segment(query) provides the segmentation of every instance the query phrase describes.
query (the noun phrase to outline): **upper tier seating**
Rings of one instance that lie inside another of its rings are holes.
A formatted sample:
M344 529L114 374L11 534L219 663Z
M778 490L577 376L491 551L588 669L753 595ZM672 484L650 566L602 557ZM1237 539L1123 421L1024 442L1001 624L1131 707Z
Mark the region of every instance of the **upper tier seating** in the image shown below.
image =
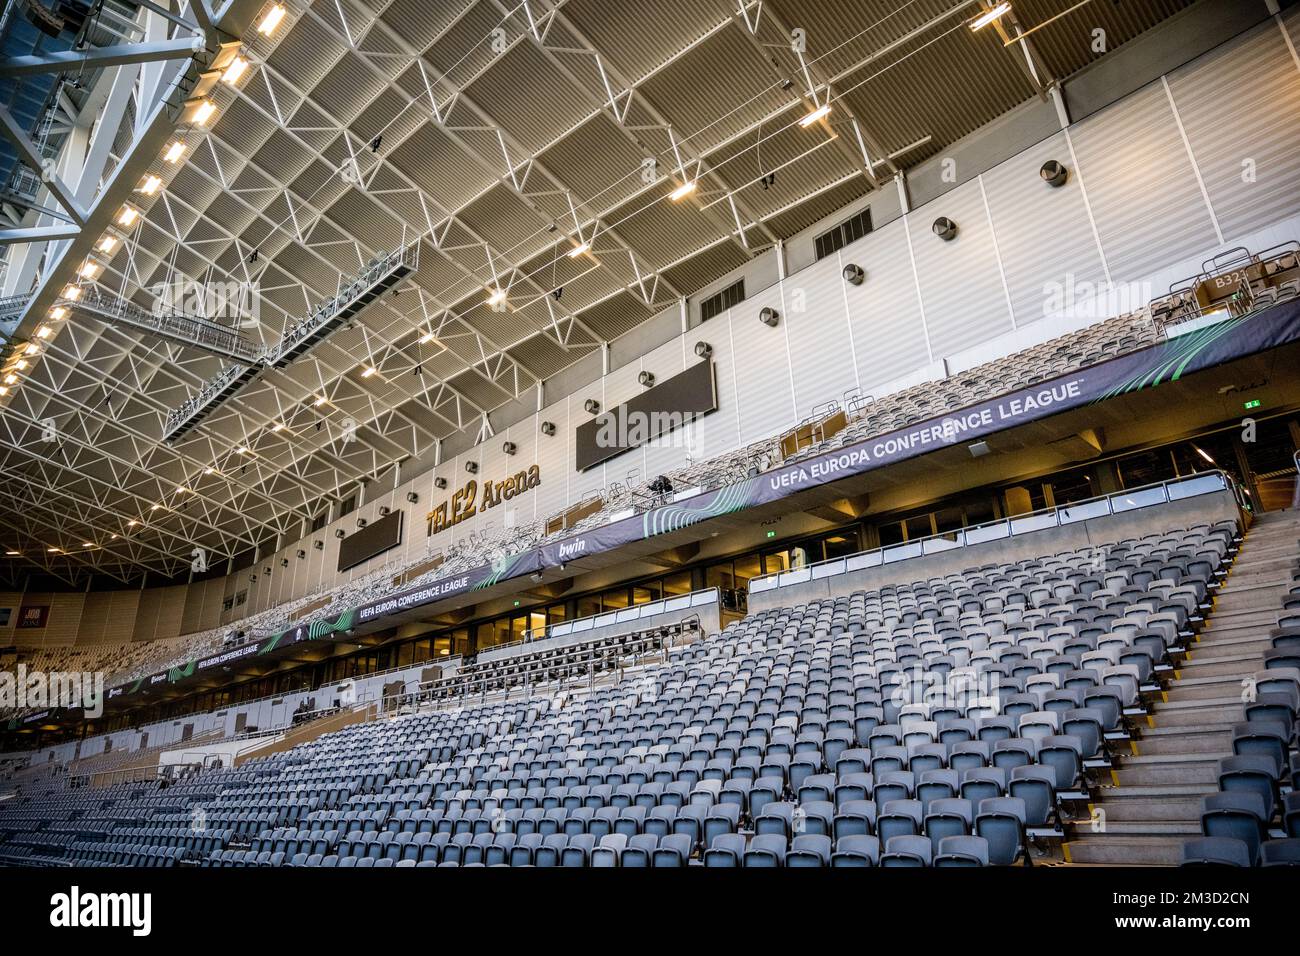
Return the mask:
M1058 797L1083 786L1088 761L1106 761L1107 734L1123 734L1126 710L1141 711L1140 689L1192 629L1227 556L1236 528L1224 522L971 571L754 614L714 637L670 650L667 661L612 672L589 692L579 688L552 697L539 686L530 697L357 724L289 751L255 759L237 769L203 770L167 791L134 786L56 794L26 791L0 806L0 861L172 866L183 859L216 866L536 865L541 866L884 866L1009 864L1026 860L1033 832L1059 824Z

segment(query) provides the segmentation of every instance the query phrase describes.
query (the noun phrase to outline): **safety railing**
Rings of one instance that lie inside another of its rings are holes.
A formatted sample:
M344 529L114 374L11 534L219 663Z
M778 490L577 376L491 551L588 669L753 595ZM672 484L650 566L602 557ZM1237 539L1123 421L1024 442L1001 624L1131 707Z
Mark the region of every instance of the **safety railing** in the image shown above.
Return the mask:
M1294 509L1300 509L1300 449L1293 456L1294 463L1296 470L1296 476L1291 507Z
M78 299L70 303L75 308L112 323L124 324L185 345L196 347L245 364L255 364L262 359L264 348L245 339L233 329L207 318L164 309L148 310L126 299L105 292L95 286L86 286Z
M660 615L716 604L720 601L719 589L714 587L658 600L548 626L537 631L528 630L522 640L495 645L479 654L478 661L488 661L510 656L513 651L522 647L539 650L546 649L542 642L549 639L584 634L611 626L632 623Z
M309 315L295 323L284 335L268 359L271 364L281 367L308 350L334 326L349 318L418 267L419 241L403 245L398 249L375 258L347 284L342 284L334 297L316 306Z
M749 592L753 594L966 547L1172 502L1218 491L1230 491L1240 508L1241 497L1231 475L1215 470L1163 481L1140 487L937 534L750 579Z

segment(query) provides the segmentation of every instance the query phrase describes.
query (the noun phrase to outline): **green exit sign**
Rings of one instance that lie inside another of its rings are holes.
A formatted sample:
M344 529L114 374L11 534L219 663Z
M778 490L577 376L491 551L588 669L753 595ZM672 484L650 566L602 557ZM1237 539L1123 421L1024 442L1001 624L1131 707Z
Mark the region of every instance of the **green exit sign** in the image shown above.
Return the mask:
M1258 408L1262 405L1261 400L1255 399L1244 402L1244 408L1247 410Z
M773 529L766 532L766 537L770 539L776 537L776 533Z
M516 607L520 606L521 602L518 600L513 601L513 606Z

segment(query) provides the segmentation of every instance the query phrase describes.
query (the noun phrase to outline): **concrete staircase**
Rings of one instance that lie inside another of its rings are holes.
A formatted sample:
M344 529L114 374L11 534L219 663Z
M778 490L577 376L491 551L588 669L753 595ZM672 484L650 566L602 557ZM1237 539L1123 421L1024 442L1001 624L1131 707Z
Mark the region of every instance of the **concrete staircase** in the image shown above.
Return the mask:
M1176 670L1163 699L1154 704L1148 725L1132 743L1132 756L1122 755L1113 774L1114 786L1104 788L1094 808L1097 830L1087 823L1074 827L1077 838L1064 846L1070 863L1112 865L1177 865L1186 839L1200 836L1200 807L1203 796L1217 791L1217 763L1232 753L1231 728L1244 719L1242 707L1243 680L1264 667L1263 654L1270 646L1267 635L1280 616L1282 603L1298 553L1300 511L1279 511L1257 517L1245 537L1204 626Z

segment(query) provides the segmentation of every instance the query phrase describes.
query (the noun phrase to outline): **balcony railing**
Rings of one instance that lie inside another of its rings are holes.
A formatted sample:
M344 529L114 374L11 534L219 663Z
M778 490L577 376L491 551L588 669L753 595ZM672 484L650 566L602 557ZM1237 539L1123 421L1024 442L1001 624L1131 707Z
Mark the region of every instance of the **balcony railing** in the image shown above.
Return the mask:
M1232 477L1221 471L1209 471L1090 499L911 540L902 543L750 579L749 590L752 594L886 565L900 561L963 548L968 546L1067 525L1099 517L1117 514L1219 491L1231 491L1240 508L1241 499Z

